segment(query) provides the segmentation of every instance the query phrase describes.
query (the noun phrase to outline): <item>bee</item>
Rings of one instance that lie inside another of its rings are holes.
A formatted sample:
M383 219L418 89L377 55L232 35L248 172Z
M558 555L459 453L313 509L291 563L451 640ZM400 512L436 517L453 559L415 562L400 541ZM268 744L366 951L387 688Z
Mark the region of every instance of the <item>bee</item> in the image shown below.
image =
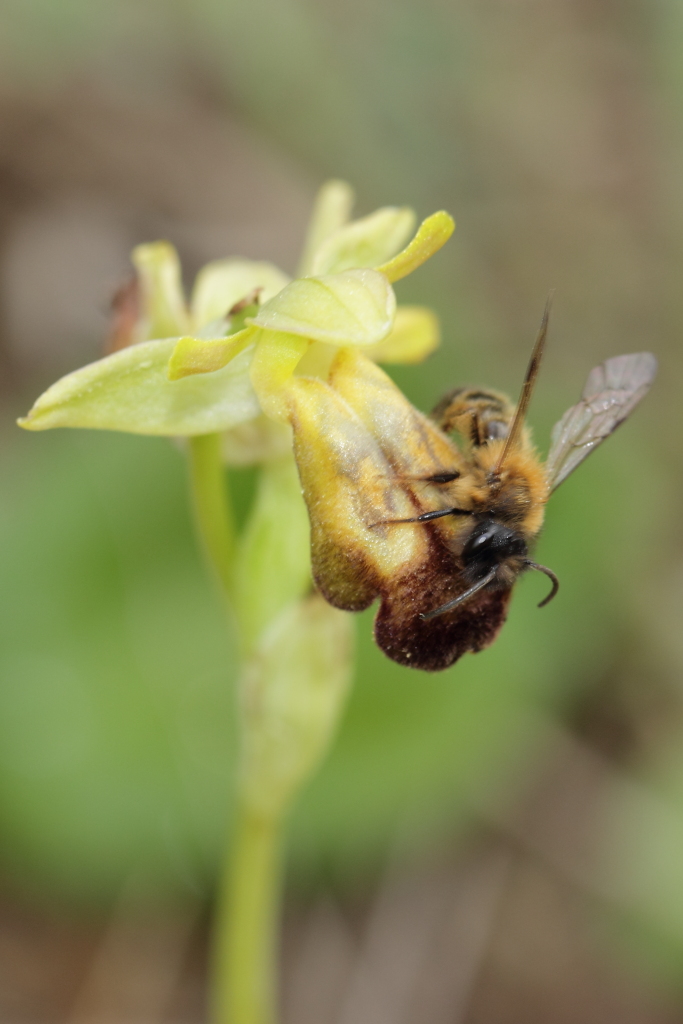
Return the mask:
M396 643L389 634L381 645L392 658L426 669L444 668L467 651L478 652L493 641L505 621L512 587L522 573L531 569L547 575L552 587L538 607L546 606L558 592L559 582L554 572L530 558L542 526L546 502L552 493L582 461L628 417L647 392L655 376L658 362L650 352L624 355L609 359L590 372L580 400L566 412L552 431L550 451L543 464L532 443L525 419L546 342L550 300L548 300L517 404L513 405L504 394L485 388L461 387L444 396L430 416L443 433L457 435L462 459L457 470L437 473L427 478L431 495L435 488L446 498L445 507L423 512L412 518L384 522L427 524L447 516L457 519L449 545L455 570L434 594L441 602L418 612L419 654Z

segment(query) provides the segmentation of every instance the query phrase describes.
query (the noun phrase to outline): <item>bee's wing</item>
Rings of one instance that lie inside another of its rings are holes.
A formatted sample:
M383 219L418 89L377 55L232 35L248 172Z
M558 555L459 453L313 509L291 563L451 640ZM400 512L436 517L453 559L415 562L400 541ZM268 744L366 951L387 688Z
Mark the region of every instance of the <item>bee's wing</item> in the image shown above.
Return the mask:
M576 467L589 454L625 420L648 391L657 371L657 361L651 353L638 353L609 359L591 371L583 391L581 401L569 409L553 429L550 450L546 464L546 471L551 490L555 489Z

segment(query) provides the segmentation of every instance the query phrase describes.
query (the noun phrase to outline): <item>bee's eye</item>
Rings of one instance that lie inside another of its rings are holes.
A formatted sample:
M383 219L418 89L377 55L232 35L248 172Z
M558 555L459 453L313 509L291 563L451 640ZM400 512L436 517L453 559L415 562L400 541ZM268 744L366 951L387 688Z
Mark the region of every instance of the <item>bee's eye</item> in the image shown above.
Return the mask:
M507 437L508 429L509 424L501 420L490 420L487 424L486 428L487 440L503 439Z
M492 546L496 541L499 529L496 525L488 525L490 526L481 527L470 537L465 546L464 553L467 554L478 553Z
M463 548L462 557L465 564L477 564L486 565L502 561L511 556L526 554L526 544L523 537L515 531L509 529L498 523L489 521L480 524L468 539Z

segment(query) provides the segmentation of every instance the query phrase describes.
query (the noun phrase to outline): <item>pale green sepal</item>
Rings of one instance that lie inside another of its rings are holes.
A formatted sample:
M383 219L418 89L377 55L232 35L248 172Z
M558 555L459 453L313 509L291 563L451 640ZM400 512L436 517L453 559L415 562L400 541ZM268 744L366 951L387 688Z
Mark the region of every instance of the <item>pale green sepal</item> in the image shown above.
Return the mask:
M351 616L329 606L318 594L286 607L269 627L246 666L240 686L244 737L239 780L240 798L251 811L270 819L283 813L302 784L318 765L328 748L343 710L352 675L353 627Z
M396 282L414 271L439 250L451 236L455 228L455 223L452 217L446 211L438 211L423 221L414 237L405 249L388 262L375 268L386 276L391 283Z
M394 293L385 276L370 269L355 269L318 278L312 277L294 280L277 295L264 305L250 322L266 329L298 335L335 345L371 345L383 339L390 331L394 320L396 305Z
M351 268L373 268L391 259L403 246L414 230L416 219L414 211L407 207L399 208L387 207L378 210L371 215L348 224L337 231L324 242L316 253L311 270L312 275L322 275L338 273Z
M354 192L349 184L341 180L330 180L321 187L316 197L312 214L309 222L303 254L299 265L298 276L306 276L312 273L311 268L317 251L327 238L349 221L355 197Z
M142 316L135 333L137 342L177 336L187 332L190 324L183 292L180 263L175 248L167 241L139 245L132 251L132 260L138 272L142 295Z
M226 366L253 342L257 328L249 327L237 333L226 337L207 339L188 336L178 339L168 364L168 379L173 382L192 375L211 373L221 369Z
M106 429L140 434L174 436L210 433L227 429L260 415L261 410L250 380L249 370L254 348L249 347L223 369L173 382L167 379L167 365L178 339L170 338L132 346L76 371L58 381L42 395L19 425L31 430L41 430L59 427Z
M261 304L271 298L287 285L290 278L271 263L263 261L259 262L240 259L226 259L212 262L203 267L197 275L191 298L191 317L193 329L198 330L211 321L226 317L234 305L258 288L262 289L260 296Z

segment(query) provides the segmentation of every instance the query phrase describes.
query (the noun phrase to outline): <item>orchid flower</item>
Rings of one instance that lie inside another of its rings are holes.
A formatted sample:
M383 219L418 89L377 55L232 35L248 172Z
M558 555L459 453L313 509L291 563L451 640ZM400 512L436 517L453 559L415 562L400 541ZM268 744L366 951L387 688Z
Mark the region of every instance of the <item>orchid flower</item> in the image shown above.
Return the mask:
M416 489L408 484L407 462L437 471L457 458L451 445L409 402L373 362L417 362L429 355L440 341L436 316L425 307L397 306L392 284L413 271L441 247L453 231L453 219L443 211L430 216L413 235L416 219L411 209L387 207L359 220L348 221L351 192L342 182L331 182L320 191L299 276L292 280L270 263L227 258L207 265L199 273L188 304L183 295L178 257L168 242L141 246L132 253L137 272L137 315L123 317L127 330L117 338L118 351L61 379L43 394L20 425L32 431L67 426L178 436L224 432L223 449L229 461L259 461L290 445L280 423L293 427L295 452L312 526L314 578L324 598L340 609L357 610L383 596L376 639L391 658L420 667L443 668L443 659L424 656L440 626L423 624L417 605L394 600L396 588L405 590L405 579L423 574L431 555L424 530L376 530L376 524L415 506ZM363 479L349 475L350 464L363 468Z
M348 186L332 181L320 192L310 231L302 277L292 280L271 263L236 259L218 260L205 266L198 275L188 304L183 294L178 256L172 246L164 242L139 246L133 253L141 295L141 309L124 348L59 380L39 398L20 426L30 430L70 427L115 430L140 434L188 436L226 430L258 418L262 411L277 417L282 388L310 348L313 362L340 347L357 347L370 358L385 362L420 362L438 345L438 324L433 312L420 306L397 307L391 283L413 271L444 243L454 228L450 216L441 212L427 219L407 247L396 255L414 227L414 214L408 208L384 208L360 220L346 222L351 196ZM257 294L258 307L244 325L229 312L247 296Z

